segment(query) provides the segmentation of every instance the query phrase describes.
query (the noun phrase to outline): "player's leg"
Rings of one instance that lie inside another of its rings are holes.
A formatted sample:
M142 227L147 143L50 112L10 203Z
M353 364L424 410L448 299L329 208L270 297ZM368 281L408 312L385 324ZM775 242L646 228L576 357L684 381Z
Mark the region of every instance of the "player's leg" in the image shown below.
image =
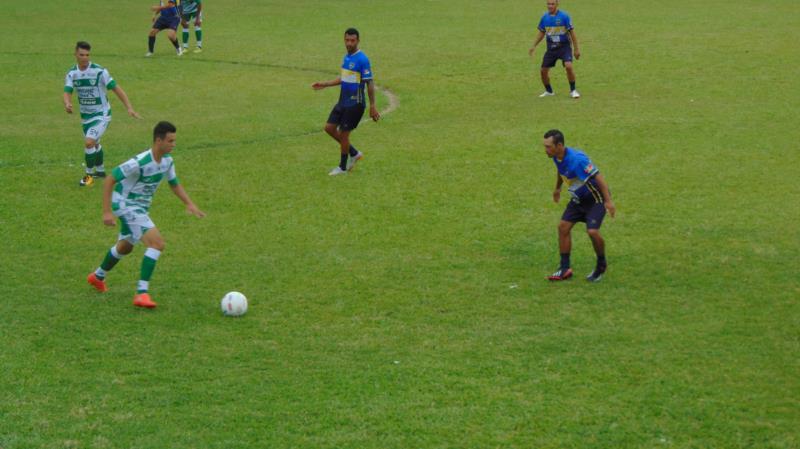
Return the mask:
M87 282L101 292L105 292L107 288L104 281L106 276L122 258L133 250L134 236L125 219L120 216L120 233L117 243L109 249L99 267L87 277Z
M140 279L137 284L137 292L134 301L134 306L150 308L156 307L156 303L153 302L148 292L149 288L149 283L155 268L156 263L165 247L164 241L160 233L157 228L154 226L145 230L140 241L147 247L141 265Z
M576 89L576 78L572 61L564 61L564 65L569 83L570 89L570 96L573 98L580 98L580 95Z
M572 241L571 240L571 231L576 222L572 221L568 221L562 218L558 226L558 235L560 259L559 269L549 276L548 275L548 280L555 281L565 280L571 278L573 274L570 264L570 257Z
M347 163L349 155L350 141L350 130L342 130L340 129L338 134L339 138L338 141L340 145L340 162L338 167L343 171L347 171Z
M197 12L197 18L195 23L195 27L196 47L197 47L194 52L198 53L202 51L202 12Z
M176 28L177 30L177 20L174 25L167 29L167 36L170 41L174 47L178 56L181 56L183 53L179 43L177 39Z
M153 26L148 34L148 52L145 56L150 57L154 52L154 48L156 40L156 36L160 30L158 27L159 26L160 18Z
M605 242L599 230L606 212L604 203L596 203L587 214L587 233L591 240L597 259L595 269L588 275L586 279L593 282L599 281L607 268L607 263L605 255Z
M104 134L110 122L110 120L103 119L89 129L87 134L87 138L91 138L94 142L94 171L93 176L101 178L105 177L104 156L102 145L100 145L100 139Z
M182 37L182 42L184 50L188 50L189 32L189 25L188 21L191 17L188 15L184 15L181 17Z

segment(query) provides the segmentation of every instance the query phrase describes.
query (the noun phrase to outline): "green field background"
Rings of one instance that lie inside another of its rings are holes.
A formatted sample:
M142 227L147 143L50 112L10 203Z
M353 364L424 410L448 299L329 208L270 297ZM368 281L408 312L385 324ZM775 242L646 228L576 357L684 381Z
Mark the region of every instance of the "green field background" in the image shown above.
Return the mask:
M177 58L162 32L154 57L147 60L148 2L44 1L5 4L0 21L0 183L0 448L800 448L800 204L793 168L800 167L800 2L563 0L581 42L582 58L575 64L581 100L571 100L562 68L551 71L556 97L540 99L539 65L544 47L527 56L546 3L504 0L408 1L209 0L205 3L204 52ZM84 281L116 239L117 231L101 224L101 187L80 188L82 145L79 118L62 110L61 91L77 39L92 42L92 61L107 67L144 119L132 119L112 94L113 121L102 140L109 168L148 148L153 124L168 119L178 127L178 145L173 154L182 184L208 217L198 221L162 186L150 213L167 242L150 286L157 310L137 310L131 305L143 250L140 246L108 275L109 292L97 295ZM583 281L595 259L582 225L574 227L573 281L550 285L544 277L558 267L556 226L564 205L551 202L556 170L540 145L543 132L561 128L569 145L585 150L609 181L619 213L603 225L610 271L598 285ZM351 138L367 158L348 176L326 176L339 160L337 146L321 129L339 93L335 89L313 92L311 83L336 77L343 53L342 31L353 25L361 31L361 46L372 62L382 111L391 106L386 90L397 96L398 106L377 123L362 122ZM241 320L222 317L218 299L233 289L248 295L251 310Z

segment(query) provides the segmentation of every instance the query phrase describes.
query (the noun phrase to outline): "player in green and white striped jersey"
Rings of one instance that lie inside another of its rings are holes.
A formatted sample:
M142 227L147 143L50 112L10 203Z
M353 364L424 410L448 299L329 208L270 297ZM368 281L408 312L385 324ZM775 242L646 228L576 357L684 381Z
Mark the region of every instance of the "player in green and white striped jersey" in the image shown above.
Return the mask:
M181 5L182 40L184 51L188 50L189 34L189 22L194 18L194 25L196 41L196 48L193 53L198 53L202 52L202 32L201 28L202 20L202 13L203 7L202 0L182 0Z
M69 114L73 113L72 96L73 91L77 91L77 95L85 140L85 160L86 172L80 183L81 187L93 184L93 175L97 177L105 177L102 147L99 142L111 119L111 109L107 94L108 89L112 90L126 107L129 115L136 118L141 118L133 108L126 94L111 76L106 68L90 62L90 53L91 47L89 43L81 41L76 44L75 55L77 64L70 69L66 76L63 97L65 110Z
M176 127L168 122L159 122L153 130L153 147L113 169L112 176L106 179L103 186L103 223L109 226L114 226L117 217L120 222L120 232L117 243L110 249L99 267L87 277L87 281L99 291L104 293L107 289L104 280L107 274L123 256L129 254L137 242L141 241L147 247L141 266L141 274L133 304L138 307L152 308L157 306L148 293L149 283L157 261L164 248L164 241L158 229L148 215L153 196L161 181L166 178L173 192L186 206L188 212L200 218L206 215L194 204L178 181L170 152L174 149L176 140Z

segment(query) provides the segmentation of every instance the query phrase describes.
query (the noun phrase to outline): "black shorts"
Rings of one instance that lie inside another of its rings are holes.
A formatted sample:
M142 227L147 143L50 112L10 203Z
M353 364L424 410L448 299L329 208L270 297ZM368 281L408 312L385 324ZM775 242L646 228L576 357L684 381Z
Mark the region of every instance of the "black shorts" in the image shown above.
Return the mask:
M178 25L180 22L180 18L177 16L166 18L159 16L155 23L153 24L152 29L162 30L167 29L177 30Z
M573 58L572 54L572 50L570 45L560 45L560 46L548 49L544 55L541 68L551 68L555 66L558 59L561 59L563 65L563 62L571 62Z
M606 212L604 203L598 203L591 200L585 201L581 203L577 203L571 200L567 206L561 218L561 220L573 223L578 222L585 222L588 229L599 229L601 225Z
M331 111L326 123L336 124L341 131L349 131L356 129L365 111L365 105L362 104L349 107L344 107L338 104Z

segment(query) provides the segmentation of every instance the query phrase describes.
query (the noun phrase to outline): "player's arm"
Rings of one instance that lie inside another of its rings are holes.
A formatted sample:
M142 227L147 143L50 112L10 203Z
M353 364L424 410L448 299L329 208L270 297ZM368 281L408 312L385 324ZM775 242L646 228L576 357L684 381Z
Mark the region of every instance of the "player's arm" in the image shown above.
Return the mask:
M178 183L176 177L175 182L170 181L169 185L174 194L186 205L187 212L192 214L199 218L203 218L206 214L195 205L189 197L182 185Z
M69 114L73 113L72 96L72 92L71 90L68 92L64 91L63 96L63 98L65 111Z
M370 116L374 122L380 120L380 115L376 107L376 102L374 82L371 78L370 80L366 80L367 87L367 91L370 104Z
M127 109L128 114L134 118L141 119L141 117L133 108L131 104L129 99L124 91L119 85L115 85L112 90L117 96Z
M616 210L615 205L611 197L610 188L609 190L608 185L601 173L597 173L594 177L599 188L603 196L605 206L612 218L615 216Z
M574 28L573 28L569 30L570 40L572 44L573 48L573 53L575 57L575 59L579 59L581 54L580 52L579 45L576 35L574 31Z
M533 43L531 48L529 50L529 56L533 56L534 53L536 48L545 36L545 34L543 31L539 30L536 38Z
M112 211L111 203L112 193L118 181L116 178L118 167L112 175L105 178L103 185L102 208L102 213L103 223L108 226L114 226L116 221Z
M553 199L556 204L560 201L560 195L563 183L563 179L557 171L557 178L555 187L553 193Z
M327 87L331 87L336 86L341 84L341 77L337 77L336 79L328 81L318 82L317 82L311 85L314 90L319 90L323 89Z

